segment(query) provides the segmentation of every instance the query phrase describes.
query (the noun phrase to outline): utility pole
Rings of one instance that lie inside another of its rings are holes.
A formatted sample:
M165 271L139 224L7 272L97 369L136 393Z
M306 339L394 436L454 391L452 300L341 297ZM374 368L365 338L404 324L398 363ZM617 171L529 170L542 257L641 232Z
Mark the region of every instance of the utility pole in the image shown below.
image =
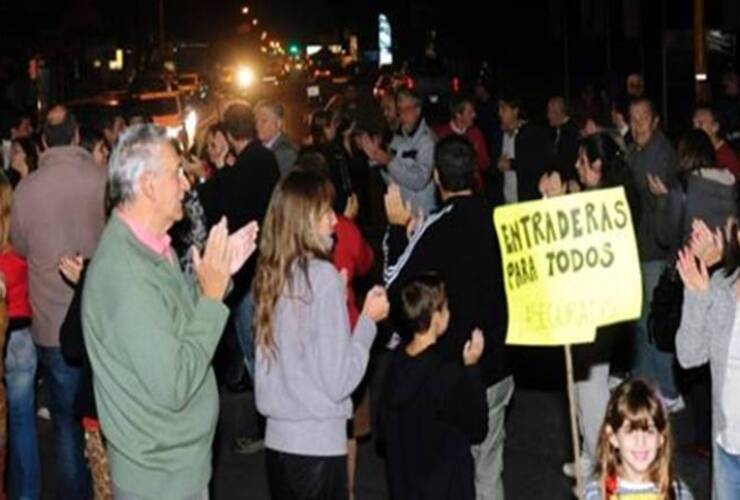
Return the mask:
M694 0L693 5L693 33L694 71L696 100L697 104L706 104L709 100L709 90L707 70L706 49L706 31L704 11L704 0Z

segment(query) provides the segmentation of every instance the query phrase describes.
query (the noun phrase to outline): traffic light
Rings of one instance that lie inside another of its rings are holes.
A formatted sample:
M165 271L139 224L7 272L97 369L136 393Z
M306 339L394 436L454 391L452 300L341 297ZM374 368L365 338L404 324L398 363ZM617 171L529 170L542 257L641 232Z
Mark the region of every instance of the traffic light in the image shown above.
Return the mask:
M289 49L289 53L292 55L298 55L300 52L300 48L298 44L292 43L294 44L290 44Z

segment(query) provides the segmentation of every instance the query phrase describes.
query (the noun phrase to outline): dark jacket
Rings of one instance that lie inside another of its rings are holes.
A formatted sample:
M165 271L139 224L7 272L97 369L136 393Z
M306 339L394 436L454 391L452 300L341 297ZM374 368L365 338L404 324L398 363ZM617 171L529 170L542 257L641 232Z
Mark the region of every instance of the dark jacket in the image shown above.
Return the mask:
M60 330L60 347L65 361L72 366L82 367L82 375L75 399L74 406L75 416L81 419L86 417L97 419L97 414L93 387L92 370L89 358L86 351L81 316L82 296L89 260L85 260L79 282L74 288L73 298Z
M459 196L451 199L427 218L424 224L409 241L404 227L390 226L384 242L386 261L384 276L393 310L398 312L400 291L409 280L425 272L436 272L445 281L451 316L447 333L440 341L440 346L447 358L461 362L461 353L474 328L479 327L484 331L486 345L480 364L484 385L490 386L511 374L506 362L505 340L508 320L499 245L492 219L492 208L479 196Z
M481 383L477 367L464 367L457 363L445 361L436 344L414 357L409 356L401 345L394 354L386 381L381 418L381 425L387 453L387 466L391 499L399 500L473 500L475 496L474 465L469 446L483 440L487 432L487 404L485 390Z
M521 125L516 134L515 143L515 157L511 162L511 169L517 173L517 193L519 202L540 199L539 182L542 176L548 169L549 150L550 145L547 133L544 129L536 125L526 122ZM504 185L504 175L494 167L487 193L488 199L496 206L504 203L503 189ZM504 133L499 142L493 150L493 164L497 162L503 150Z
M252 220L256 220L261 224L264 218L274 188L280 178L279 168L274 154L256 140L249 143L238 156L234 166L221 168L212 179L198 186L198 194L205 213L209 229L223 217L227 216L230 233L237 230ZM234 277L234 288L228 300L239 302L249 289L254 275L256 259L252 257Z
M271 146L270 149L275 155L277 161L281 176L283 176L294 166L298 156L298 149L283 132L282 132Z
M551 172L554 171L558 172L563 180L577 180L578 176L575 166L578 150L579 131L574 121L571 119L558 128L550 128L550 154L548 168Z
M626 159L635 179L635 184L640 202L640 209L641 217L637 232L638 247L641 261L664 260L672 253L675 247L674 242L663 241L659 224L661 220L659 200L650 192L647 179L647 174L658 176L670 190L678 189L678 166L675 152L670 142L662 132L657 130L649 142L642 149L634 142L627 150Z

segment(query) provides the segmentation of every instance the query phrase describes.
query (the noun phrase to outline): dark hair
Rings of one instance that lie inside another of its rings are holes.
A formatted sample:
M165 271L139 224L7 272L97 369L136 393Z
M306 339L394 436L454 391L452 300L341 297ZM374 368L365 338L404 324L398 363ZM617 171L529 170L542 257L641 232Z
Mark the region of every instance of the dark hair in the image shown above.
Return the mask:
M330 178L330 173L328 163L326 159L318 149L314 147L308 147L301 150L296 161L295 167L304 170L318 172Z
M465 137L453 134L438 142L435 148L435 167L437 171L440 185L444 190L452 192L472 189L474 183L475 161L475 154L473 146Z
M101 131L95 128L82 126L80 129L80 146L85 149L91 153L93 152L96 145L100 142L105 142L105 137Z
M659 117L653 100L648 97L643 96L634 98L630 102L630 107L645 104L650 110L651 114L653 118Z
M524 108L522 99L519 95L512 93L507 93L502 95L499 102L503 103L513 109L518 110L520 119L526 118L526 112Z
M26 161L28 168L29 173L35 171L38 167L38 151L37 147L35 143L32 139L28 138L17 138L12 141L12 143L17 143L23 150L26 157Z
M709 113L713 121L718 124L719 128L717 136L721 138L725 136L724 121L722 114L718 109L711 105L701 105L695 109L694 113L701 111Z
M125 117L127 125L131 126L131 121L135 118L141 118L144 124L148 124L152 123L151 116L145 112L143 107L138 105L130 107Z
M404 87L397 91L395 98L396 100L396 104L398 107L398 102L402 99L409 99L413 100L418 107L421 107L423 102L421 97L414 90Z
M624 152L618 142L613 138L609 132L598 132L582 138L579 142L579 152L582 148L591 164L601 159L601 188L623 187L631 210L635 227L637 227L640 219L640 206L639 197L632 172L626 162Z
M335 117L334 112L327 110L321 109L316 111L311 115L310 126L310 133L314 146L318 146L327 142L328 142L325 135L325 128L330 126Z
M246 104L240 103L234 103L229 106L224 113L223 122L224 130L236 140L250 140L254 139L256 132L255 116L251 107Z
M414 333L421 333L429 329L433 314L442 310L447 302L447 296L444 282L437 274L429 273L414 278L404 286L401 292L401 300L404 318L410 331Z
M467 96L464 95L460 96L453 96L450 100L449 109L451 118L453 118L457 115L462 113L465 109L465 105L469 104L474 107L474 100Z
M730 223L729 234L724 236L726 241L724 242L723 259L724 268L726 277L730 277L740 266L740 242L738 242L738 232L740 232L740 227L736 218L732 218L735 219Z
M52 124L47 120L43 129L43 134L46 144L50 148L60 146L67 146L73 143L78 127L77 122L73 114L69 110L65 110L64 120L56 124Z
M717 167L715 157L715 150L708 135L702 129L692 129L684 134L678 146L678 160L681 170L688 172L700 169L707 168Z
M17 128L22 124L24 120L32 121L32 113L21 111L16 110L8 113L7 130L3 130L2 133L3 137L10 137L12 133L12 129Z

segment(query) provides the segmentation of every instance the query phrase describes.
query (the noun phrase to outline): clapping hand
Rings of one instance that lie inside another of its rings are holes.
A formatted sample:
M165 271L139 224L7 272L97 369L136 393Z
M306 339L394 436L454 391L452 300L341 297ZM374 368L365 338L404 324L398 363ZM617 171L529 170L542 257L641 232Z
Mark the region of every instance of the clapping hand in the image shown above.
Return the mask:
M697 219L692 222L692 231L689 245L692 253L704 263L709 268L721 261L724 248L724 237L720 228L715 229L715 231L711 231L704 221Z
M257 221L252 221L228 237L228 244L231 258L230 265L230 271L232 275L239 271L244 264L254 252L257 247L257 238L259 227Z
M384 198L387 217L390 224L408 227L408 225L412 219L412 210L410 202L404 203L401 194L399 186L396 184L391 184L388 188L387 192Z
M466 342L463 349L463 361L466 366L471 366L477 364L483 352L485 344L483 333L478 327L472 332L471 339Z
M706 292L709 288L710 281L707 266L703 261L697 261L697 259L689 247L686 247L678 252L678 260L676 265L680 276L687 290L693 292Z
M562 182L559 172L554 172L550 174L545 173L541 178L539 184L539 190L543 197L547 198L564 195L567 191L567 185Z
M655 196L664 196L668 194L668 189L664 183L659 176L655 176L647 173L648 186L651 193Z
M83 267L83 259L81 255L77 254L76 256L64 256L60 258L58 269L63 276L73 285L79 284L80 279Z

